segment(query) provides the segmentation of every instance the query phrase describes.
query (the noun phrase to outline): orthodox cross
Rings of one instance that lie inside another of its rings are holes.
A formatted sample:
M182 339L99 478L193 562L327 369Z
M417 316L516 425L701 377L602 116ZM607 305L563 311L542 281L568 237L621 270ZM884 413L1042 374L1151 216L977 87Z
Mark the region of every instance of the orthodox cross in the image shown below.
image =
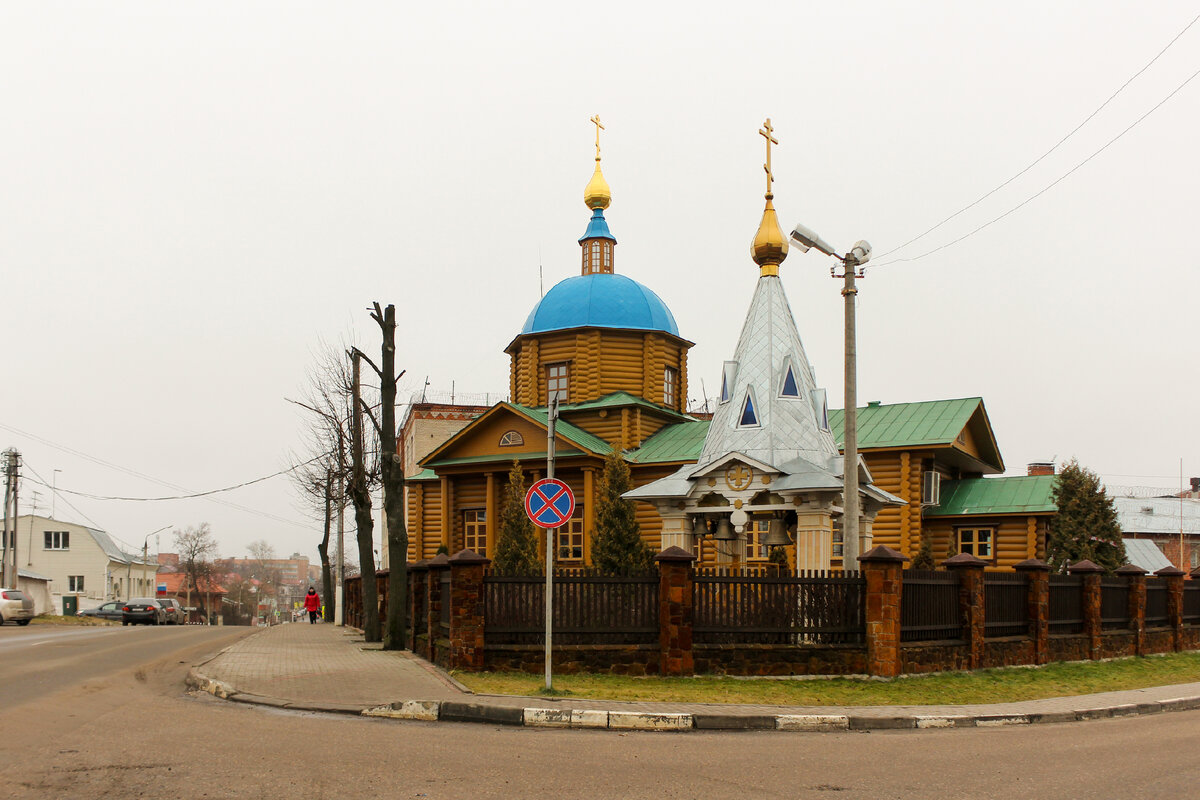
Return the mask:
M595 145L596 149L596 160L600 162L600 130L604 129L604 127L601 123L599 116L595 115L590 120L596 127L596 141Z
M767 176L767 193L769 196L772 192L773 175L771 169L771 144L778 144L778 140L773 137L773 128L768 117L764 124L764 128L758 132L766 139L766 162L763 166Z

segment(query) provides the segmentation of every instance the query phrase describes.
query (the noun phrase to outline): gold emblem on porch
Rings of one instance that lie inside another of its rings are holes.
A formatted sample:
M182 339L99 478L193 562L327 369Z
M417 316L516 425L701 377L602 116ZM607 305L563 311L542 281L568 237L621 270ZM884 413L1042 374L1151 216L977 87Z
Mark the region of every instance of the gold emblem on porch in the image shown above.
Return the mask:
M753 471L745 464L738 463L730 465L725 471L724 478L729 489L735 491L740 491L746 489L751 483L753 476Z

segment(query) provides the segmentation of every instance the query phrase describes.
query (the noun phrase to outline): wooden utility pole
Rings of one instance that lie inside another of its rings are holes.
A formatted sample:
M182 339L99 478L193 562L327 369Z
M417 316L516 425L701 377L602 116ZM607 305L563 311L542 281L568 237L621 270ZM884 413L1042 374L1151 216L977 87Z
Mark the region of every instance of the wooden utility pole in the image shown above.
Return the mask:
M373 545L373 528L372 503L366 474L362 416L360 369L361 352L354 348L350 352L352 363L352 392L351 443L352 475L350 485L350 494L355 507L355 516L361 576L361 591L364 620L364 638L366 642L380 642L381 636Z
M395 357L395 342L396 318L394 304L382 309L377 301L373 306L372 317L381 329L382 339L381 362L377 372L380 379L381 403L379 424L380 468L388 550L388 609L383 641L385 650L403 650L407 642L407 609L408 587L407 561L408 539L405 522L404 495L405 490L404 467L397 449L395 409L398 379L405 373L396 374Z

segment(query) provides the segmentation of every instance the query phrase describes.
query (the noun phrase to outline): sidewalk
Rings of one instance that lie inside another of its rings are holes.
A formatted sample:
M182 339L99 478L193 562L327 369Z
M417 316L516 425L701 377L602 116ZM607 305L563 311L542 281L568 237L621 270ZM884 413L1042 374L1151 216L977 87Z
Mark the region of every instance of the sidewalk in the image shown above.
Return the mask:
M475 695L461 687L442 671L409 652L386 652L364 643L360 632L327 624L292 623L266 629L237 643L191 671L188 686L234 701L284 708L424 720L469 721L530 726L662 730L721 729L760 729L813 731L971 727L1075 721L1200 708L1200 683L1195 683L1073 697L983 705L813 707L604 701L584 699Z

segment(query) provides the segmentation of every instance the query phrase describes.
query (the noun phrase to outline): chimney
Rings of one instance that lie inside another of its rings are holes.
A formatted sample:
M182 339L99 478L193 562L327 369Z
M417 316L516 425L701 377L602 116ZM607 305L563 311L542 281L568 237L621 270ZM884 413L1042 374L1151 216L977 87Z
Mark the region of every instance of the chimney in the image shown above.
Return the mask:
M1200 493L1200 477L1190 477L1191 492L1194 494Z
M1027 467L1027 476L1036 476L1055 475L1056 471L1054 462L1030 462Z

